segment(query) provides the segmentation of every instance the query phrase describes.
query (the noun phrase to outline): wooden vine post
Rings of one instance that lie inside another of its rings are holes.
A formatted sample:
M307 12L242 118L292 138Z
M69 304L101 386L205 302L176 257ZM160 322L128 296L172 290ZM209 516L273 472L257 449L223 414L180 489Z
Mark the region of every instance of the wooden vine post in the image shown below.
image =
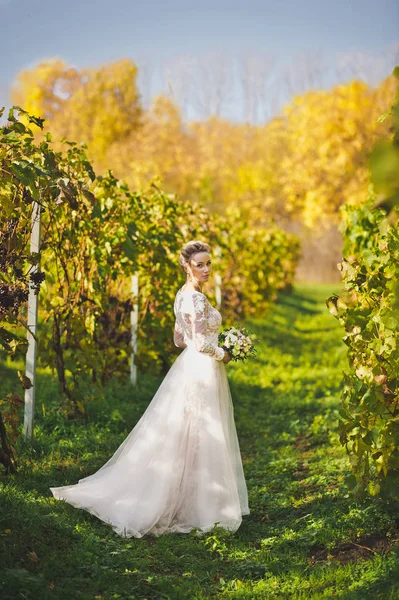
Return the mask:
M25 390L24 425L24 435L25 439L29 439L33 438L34 424L35 394L36 390L36 371L37 349L37 333L38 311L38 295L30 285L29 290L28 305L27 332L28 348L26 356L26 368L25 375L31 381L32 386ZM30 244L30 254L39 253L40 249L41 217L41 211L39 202L34 202L32 206L32 224ZM39 268L38 264L32 265L32 273L36 272Z
M222 303L222 290L221 288L222 284L222 280L221 276L219 272L216 272L214 277L215 279L215 295L216 305L219 310L220 310ZM221 251L220 247L216 247L215 252L216 255L218 259L221 257Z
M137 353L137 340L138 318L138 294L139 290L138 279L138 275L137 273L132 276L132 283L133 309L131 312L131 340L132 352L130 358L130 380L134 387L137 383L137 367L135 364L135 356Z

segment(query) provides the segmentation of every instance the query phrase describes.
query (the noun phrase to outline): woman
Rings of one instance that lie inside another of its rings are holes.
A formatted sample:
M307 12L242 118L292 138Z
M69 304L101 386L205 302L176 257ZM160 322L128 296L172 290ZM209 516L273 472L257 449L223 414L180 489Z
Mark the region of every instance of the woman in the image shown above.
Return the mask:
M186 283L177 293L174 305L176 320L174 334L175 345L184 349L172 366L140 420L114 454L96 473L81 480L75 485L50 488L55 498L65 500L74 506L88 511L112 526L117 533L124 537L141 537L146 534L159 535L172 532L209 531L216 524L234 532L240 526L243 514L249 514L247 492L236 431L231 397L224 364L229 362L230 357L224 349L218 346L218 334L222 316L209 302L202 292L203 285L210 278L211 262L208 245L199 241L191 241L183 247L179 261L187 277Z

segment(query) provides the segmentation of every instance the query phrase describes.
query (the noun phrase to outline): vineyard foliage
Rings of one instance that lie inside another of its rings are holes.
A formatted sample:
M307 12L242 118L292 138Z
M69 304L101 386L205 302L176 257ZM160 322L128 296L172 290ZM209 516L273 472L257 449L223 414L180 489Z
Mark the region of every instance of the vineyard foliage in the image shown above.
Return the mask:
M51 367L57 374L66 410L72 414L84 413L85 402L101 394L104 383L110 378L128 378L130 351L130 313L132 306L131 275L137 273L139 280L139 319L137 363L140 369L163 370L169 367L176 351L173 345L173 302L176 291L185 280L178 267L178 256L182 245L191 238L208 240L214 250L214 268L222 275L224 296L223 311L227 323L250 314L267 310L279 290L290 288L299 254L299 245L295 237L278 229L271 221L266 229L252 229L237 210L225 216L214 215L199 204L165 193L153 184L144 192L132 192L124 181L117 179L110 170L104 175L97 175L88 159L86 146L64 140L64 150L54 150L50 133L46 133L40 141L35 141L31 127L42 128L42 121L16 106L10 111L7 124L0 129L0 176L1 182L0 247L1 269L0 291L1 343L11 357L26 354L27 345L23 329L26 325L26 301L30 284L39 292L40 320L38 354L40 363ZM33 201L40 202L42 218L42 243L40 255L31 255L28 251ZM41 264L32 281L31 266Z
M361 497L366 493L399 499L399 227L398 223L399 185L399 101L389 114L383 117L390 122L394 134L389 139L378 143L371 156L371 168L374 186L374 194L363 208L345 207L344 258L340 266L345 290L340 296L333 296L326 301L332 314L339 319L346 331L344 340L348 347L350 370L345 376L340 415L340 438L348 452L353 473L347 482L354 496ZM399 78L399 69L394 72Z

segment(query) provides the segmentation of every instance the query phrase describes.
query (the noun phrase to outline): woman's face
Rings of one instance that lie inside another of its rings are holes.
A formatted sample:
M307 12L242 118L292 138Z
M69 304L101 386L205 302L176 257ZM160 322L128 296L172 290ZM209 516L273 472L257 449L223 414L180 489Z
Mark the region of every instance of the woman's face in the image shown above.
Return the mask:
M189 267L194 279L202 283L207 281L210 275L211 269L211 258L209 252L198 252L192 256L191 261Z

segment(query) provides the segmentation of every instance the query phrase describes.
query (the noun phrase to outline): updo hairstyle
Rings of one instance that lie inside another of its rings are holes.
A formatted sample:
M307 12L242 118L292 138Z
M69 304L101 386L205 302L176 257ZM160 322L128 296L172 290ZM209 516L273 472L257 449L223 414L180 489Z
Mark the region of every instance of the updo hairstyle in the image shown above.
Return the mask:
M182 249L179 258L179 263L181 268L183 272L187 274L184 268L185 265L189 265L191 261L193 255L200 252L210 252L210 247L208 244L198 240L194 240L185 244Z

